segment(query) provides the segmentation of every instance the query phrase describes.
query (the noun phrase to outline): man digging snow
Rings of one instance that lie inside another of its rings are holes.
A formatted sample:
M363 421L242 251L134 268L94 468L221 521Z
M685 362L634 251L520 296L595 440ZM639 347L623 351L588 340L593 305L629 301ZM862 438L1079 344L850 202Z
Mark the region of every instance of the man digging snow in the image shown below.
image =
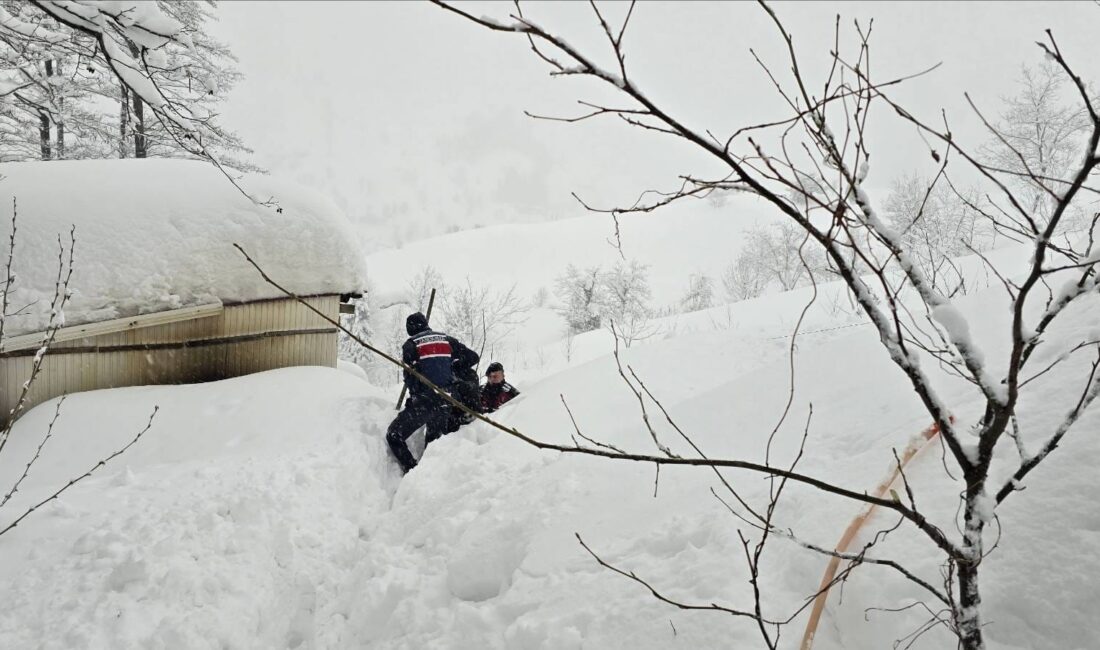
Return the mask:
M402 361L412 367L438 388L449 393L453 390L455 360L468 365L477 364L478 355L456 339L444 333L431 330L424 314L417 312L407 316L406 327L409 337L402 347ZM404 382L410 395L403 408L388 427L386 438L389 446L405 473L418 464L407 446L407 439L422 426L426 425L425 446L448 433L452 406L427 385L406 370L404 374Z

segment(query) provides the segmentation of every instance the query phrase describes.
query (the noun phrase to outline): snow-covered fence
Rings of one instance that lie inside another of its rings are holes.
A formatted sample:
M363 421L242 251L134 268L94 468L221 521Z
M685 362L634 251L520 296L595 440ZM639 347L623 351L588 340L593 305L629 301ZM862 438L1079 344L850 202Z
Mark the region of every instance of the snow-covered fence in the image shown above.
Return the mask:
M337 329L293 299L275 299L223 305L215 304L101 322L58 330L36 381L31 385L24 410L54 397L75 392L123 386L201 382L232 377L283 367L306 365L335 366L337 358ZM0 426L6 424L7 415L18 401L24 382L28 381L42 335L30 334L5 340L0 352ZM312 306L334 319L339 315L340 295L319 295L304 299Z

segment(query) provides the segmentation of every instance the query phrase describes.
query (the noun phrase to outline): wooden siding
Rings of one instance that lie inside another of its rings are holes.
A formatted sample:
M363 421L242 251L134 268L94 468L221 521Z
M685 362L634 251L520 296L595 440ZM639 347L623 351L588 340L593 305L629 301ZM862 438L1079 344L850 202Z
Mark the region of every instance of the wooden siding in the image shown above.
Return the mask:
M219 315L70 340L54 344L43 360L42 368L29 393L24 412L35 405L60 395L96 389L139 385L193 383L233 377L282 367L312 365L335 367L337 360L337 329L293 299L279 299L225 306ZM34 349L0 354L0 425L4 424L19 398L23 383L29 378L34 358ZM339 318L339 296L306 297L307 302L329 317Z

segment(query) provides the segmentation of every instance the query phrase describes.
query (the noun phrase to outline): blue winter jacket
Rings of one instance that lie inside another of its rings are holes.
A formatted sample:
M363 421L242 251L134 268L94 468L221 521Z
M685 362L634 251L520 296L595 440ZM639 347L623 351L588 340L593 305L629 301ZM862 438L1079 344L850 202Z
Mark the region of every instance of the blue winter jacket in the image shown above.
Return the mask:
M453 365L457 359L461 363L465 363L472 359L470 365L476 364L478 355L456 339L444 333L428 329L409 337L402 347L402 357L404 362L413 367L439 388L448 388L454 380ZM411 394L417 396L433 394L430 388L406 371L404 381Z

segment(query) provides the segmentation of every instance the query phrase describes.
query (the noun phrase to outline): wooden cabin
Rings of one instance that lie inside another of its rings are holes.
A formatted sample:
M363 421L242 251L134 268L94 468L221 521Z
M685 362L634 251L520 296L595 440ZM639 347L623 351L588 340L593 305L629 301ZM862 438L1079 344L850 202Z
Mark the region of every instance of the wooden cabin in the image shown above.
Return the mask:
M225 305L216 303L58 329L27 396L23 411L57 396L88 390L143 385L193 383L230 378L282 367L310 365L336 367L338 329L294 299L284 298ZM19 400L45 333L39 332L6 339L0 354L0 427L4 424ZM304 297L306 302L331 319L338 320L343 303L340 294Z
M365 273L360 252L342 214L323 201L296 196L279 184L280 195L293 197L284 211L253 204L202 161L158 161L136 166L132 161L87 161L5 164L0 171L6 178L0 190L10 191L19 201L16 250L24 262L15 275L32 289L22 301L48 305L57 268L55 242L52 262L42 251L70 219L76 220L78 260L73 269L74 296L65 311L71 325L57 330L18 415L53 397L81 391L140 385L206 382L289 366L337 366L338 330L332 323L267 284L231 245L237 241L255 254L258 262L324 316L337 322L350 297L358 295ZM0 426L6 425L30 378L49 315L40 309L36 321L10 321L0 345ZM74 186L71 202L54 189ZM162 304L164 294L185 305L177 308Z

